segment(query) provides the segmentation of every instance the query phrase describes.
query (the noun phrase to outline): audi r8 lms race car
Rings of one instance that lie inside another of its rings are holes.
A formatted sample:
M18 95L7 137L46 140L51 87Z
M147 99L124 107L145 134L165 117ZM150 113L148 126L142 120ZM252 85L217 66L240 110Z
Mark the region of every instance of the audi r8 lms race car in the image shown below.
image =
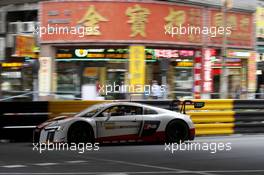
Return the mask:
M189 116L185 114L144 104L129 102L113 102L111 103L107 103L97 104L90 107L71 117L65 116L56 117L43 123L36 128L34 134L34 142L58 142L79 143L98 142L103 143L120 142L183 142L187 140L194 140L195 130L194 125Z

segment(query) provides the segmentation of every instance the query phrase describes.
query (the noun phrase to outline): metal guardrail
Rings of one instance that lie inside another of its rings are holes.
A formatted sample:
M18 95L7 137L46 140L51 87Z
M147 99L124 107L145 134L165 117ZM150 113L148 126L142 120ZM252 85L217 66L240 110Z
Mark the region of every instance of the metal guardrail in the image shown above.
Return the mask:
M50 113L49 114L48 107L48 103L47 101L45 102L0 102L0 138L3 139L9 139L19 141L29 141L32 139L32 135L34 127L39 124L47 120Z

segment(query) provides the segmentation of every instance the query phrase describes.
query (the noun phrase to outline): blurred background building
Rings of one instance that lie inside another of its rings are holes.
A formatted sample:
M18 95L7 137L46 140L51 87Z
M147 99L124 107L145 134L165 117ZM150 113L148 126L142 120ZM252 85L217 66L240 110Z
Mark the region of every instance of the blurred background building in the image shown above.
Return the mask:
M264 67L263 62L263 55L264 49L263 38L264 19L262 11L264 2L247 0L233 0L227 1L227 11L223 14L223 0L153 1L135 1L131 2L109 1L81 1L77 3L68 1L40 1L28 0L18 1L12 0L8 1L0 0L0 49L1 71L1 96L4 98L33 91L44 97L71 99L122 99L127 98L133 93L126 90L121 93L99 93L99 87L114 83L120 85L133 84L153 85L156 81L160 86L166 85L166 92L161 94L158 98L220 98L220 79L222 72L222 56L225 56L225 66L227 70L227 84L228 98L255 98L260 86L264 83L263 74ZM193 35L176 35L172 36L166 32L165 26L191 26L199 27L217 27L226 25L232 27L232 33L225 38L221 35L211 36L199 34ZM35 30L40 26L61 27L95 27L96 30L87 31L84 36L59 34L50 30L50 34L43 34L41 39ZM154 98L142 90L139 93L140 98ZM225 53L223 53L223 43L225 43ZM129 47L138 44L138 48ZM33 94L31 98L37 98Z

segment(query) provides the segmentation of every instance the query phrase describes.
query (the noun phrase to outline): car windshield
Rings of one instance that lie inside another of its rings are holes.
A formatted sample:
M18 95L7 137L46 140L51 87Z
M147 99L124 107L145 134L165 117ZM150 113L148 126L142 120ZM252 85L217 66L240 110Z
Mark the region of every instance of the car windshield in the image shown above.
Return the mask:
M106 106L108 104L96 104L94 105L93 105L87 108L79 113L74 116L76 117L91 117Z

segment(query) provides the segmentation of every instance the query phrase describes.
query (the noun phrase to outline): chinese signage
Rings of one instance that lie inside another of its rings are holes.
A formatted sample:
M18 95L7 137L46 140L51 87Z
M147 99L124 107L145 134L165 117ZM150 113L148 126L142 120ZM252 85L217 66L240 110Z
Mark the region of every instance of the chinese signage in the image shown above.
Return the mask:
M255 52L251 52L250 58L248 60L248 91L251 92L255 92L256 88L256 58L257 54Z
M264 38L264 8L262 7L257 7L256 14L256 33L257 37Z
M204 93L211 93L212 91L212 84L213 82L212 77L212 73L211 56L211 50L209 49L204 49L203 60L203 71L202 88Z
M59 59L64 59L68 58L75 59L97 59L97 58L101 60L102 59L127 59L129 58L128 49L57 49L56 58ZM147 49L149 50L148 52L146 48L145 50L146 55L146 59L154 59L155 57L155 56L151 50L152 49Z
M233 13L235 12L228 12L226 16L226 27L231 27L231 33L227 35L227 45L238 46L245 46L252 47L253 45L253 41L254 37L252 27L253 23L253 19L251 14L239 12ZM220 11L214 10L210 10L210 26L219 27L224 26L223 19L223 13ZM216 37L210 37L210 43L213 44L222 45L223 41L223 39L222 41L223 35L221 35L217 34Z
M145 28L148 16L150 14L150 10L146 8L141 7L141 6L137 4L133 7L128 7L127 11L126 9L126 14L129 18L128 23L131 24L131 37L136 37L134 36L139 35L143 37L146 37L146 30Z
M197 51L195 52L194 65L194 91L193 89L194 93L194 98L196 99L200 99L201 97L202 89L201 84L202 80L201 82L202 76L202 55L201 51Z
M138 86L138 84L141 88L145 83L145 47L143 46L130 46L129 61L129 73L130 85L132 86ZM142 89L141 89L142 91L144 90ZM138 87L134 87L136 88Z
M35 38L33 36L23 35L17 35L15 41L15 54L12 56L21 57L27 57L36 58L36 53L34 52L36 47L35 42Z
M202 11L199 9L191 8L187 11L186 11L183 9L170 8L169 14L164 18L166 22L165 27L166 31L171 34L176 32L177 33L182 33L182 34L174 36L177 40L182 38L184 36L183 35L187 38L185 39L193 42L196 42L200 40L202 40L201 33L191 32L190 33L188 32L190 27L193 28L197 28L198 30L202 28Z
M85 35L101 35L99 23L109 21L99 13L98 12L95 7L94 5L90 5L87 10L85 14L78 23L80 25L84 27L88 30L85 30Z
M202 27L203 23L202 12L202 8L194 6L159 3L132 2L102 1L82 1L77 3L69 1L57 1L47 2L40 2L40 21L41 25L38 30L40 37L40 42L45 43L85 42L121 42L129 43L134 42L155 43L166 42L166 44L185 44L192 43L201 44L202 40L202 35L181 35L173 37L165 34L165 27L174 25Z
M205 10L197 6L181 5L166 3L151 3L140 1L136 2L116 1L81 1L77 3L72 1L48 1L40 3L40 22L41 26L37 29L40 36L40 42L45 43L86 42L99 42L146 43L163 43L171 45L176 44L183 45L190 44L201 45L203 40L217 46L221 45L224 31L219 31L219 29L224 27L223 21L223 15L221 11L215 9ZM229 30L225 30L227 34L227 46L236 46L253 47L253 17L252 13L238 12L227 12L226 27L229 27ZM184 34L168 35L167 31L181 33L184 28ZM209 11L208 20L203 20L206 16L208 10ZM203 31L209 34L204 35L200 32L195 31ZM186 32L190 29L196 32ZM217 33L212 29L218 28ZM173 29L182 30L177 32ZM215 34L210 35L212 32Z
M39 75L39 94L40 96L44 96L49 95L49 93L51 90L51 77L52 71L52 58L50 57L40 57L39 60L40 64Z
M229 49L228 48L226 56L229 58L249 58L251 54L251 52L246 50Z
M153 50L155 51L155 57L160 58L171 58L186 57L193 57L194 55L194 51L192 50L174 50L158 49Z

